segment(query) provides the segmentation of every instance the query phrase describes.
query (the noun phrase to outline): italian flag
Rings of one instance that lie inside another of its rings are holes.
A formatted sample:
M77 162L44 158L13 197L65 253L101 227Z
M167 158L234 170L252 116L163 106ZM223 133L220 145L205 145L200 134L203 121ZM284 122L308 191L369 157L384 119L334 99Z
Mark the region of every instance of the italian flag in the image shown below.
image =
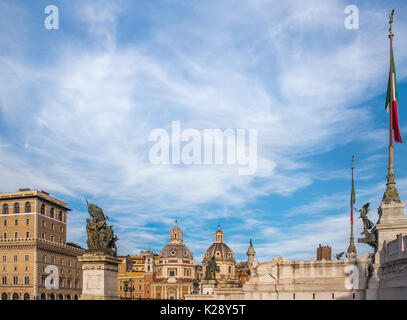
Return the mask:
M353 225L353 205L354 205L356 201L355 192L354 182L353 175L353 171L352 173L352 183L351 200L351 222Z
M386 101L386 105L385 107L388 113L390 113L390 106L392 107L393 121L392 126L394 133L394 141L401 143L402 139L400 134L399 121L398 123L397 100L398 100L397 93L396 76L394 58L393 51L392 54L392 62L391 60L392 67L389 75L387 92Z

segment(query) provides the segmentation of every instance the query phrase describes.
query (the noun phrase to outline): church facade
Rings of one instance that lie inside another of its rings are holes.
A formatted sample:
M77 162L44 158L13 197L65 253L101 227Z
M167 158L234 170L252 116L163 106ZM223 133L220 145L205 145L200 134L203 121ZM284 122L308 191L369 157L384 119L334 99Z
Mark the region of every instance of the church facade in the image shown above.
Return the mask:
M151 285L151 297L154 299L184 299L185 295L192 294L197 290L198 284L199 272L197 264L190 250L183 242L183 234L177 223L171 230L168 243L161 251L158 257L158 260L154 267L154 279Z

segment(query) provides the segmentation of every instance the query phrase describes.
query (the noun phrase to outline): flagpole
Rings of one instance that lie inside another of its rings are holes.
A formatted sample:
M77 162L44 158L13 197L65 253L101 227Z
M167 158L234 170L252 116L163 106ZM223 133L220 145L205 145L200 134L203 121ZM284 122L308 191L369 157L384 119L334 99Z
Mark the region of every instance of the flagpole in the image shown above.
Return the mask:
M393 21L394 9L393 9L389 17L389 24L390 54L390 72L389 76L390 84L390 96L389 111L390 115L389 119L390 123L389 128L389 161L388 165L387 186L386 190L383 196L383 202L389 202L393 201L400 202L397 188L395 186L395 176L394 172L393 151L393 137L392 139L393 131L393 98L394 100L393 91L393 56L392 41L394 34L392 31L392 25Z
M350 201L351 211L351 228L350 243L347 252L347 257L356 256L357 254L356 248L354 242L354 234L353 217L353 213L354 193L354 179L353 175L354 165L354 154L352 157L351 174L352 178L351 197Z

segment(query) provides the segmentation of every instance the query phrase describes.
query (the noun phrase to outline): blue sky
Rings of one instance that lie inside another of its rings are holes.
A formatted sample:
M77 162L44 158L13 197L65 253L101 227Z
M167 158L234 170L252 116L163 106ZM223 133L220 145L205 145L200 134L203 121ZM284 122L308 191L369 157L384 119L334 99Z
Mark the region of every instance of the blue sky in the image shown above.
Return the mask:
M395 7L394 45L399 91L399 116L402 135L407 141L407 82L407 5L402 1L288 1L150 1L18 1L0 0L0 193L27 187L47 190L74 209L69 215L68 239L85 246L86 198L102 207L110 219L119 238L119 254L135 254L141 249L159 251L168 242L168 233L177 218L184 233L184 240L199 263L219 224L224 231L226 243L234 250L237 261L245 260L249 239L252 238L260 262L281 255L291 259L313 259L319 244L332 245L334 254L347 250L349 233L350 161L355 153L356 207L360 208L368 200L371 204L371 219L377 221L376 209L384 192L387 166L388 119L384 106L389 64L388 31L388 13ZM258 170L254 176L239 176L234 167L224 165L212 166L151 165L148 156L152 143L147 139L153 128L170 128L172 120L180 120L182 128L253 128L258 130ZM402 199L407 199L407 150L405 144L395 144L395 165L397 184ZM59 7L59 30L44 29L44 9L49 3ZM359 30L346 30L344 9L349 3L359 7ZM361 220L355 216L356 237L362 230ZM356 244L361 255L370 250L366 245Z

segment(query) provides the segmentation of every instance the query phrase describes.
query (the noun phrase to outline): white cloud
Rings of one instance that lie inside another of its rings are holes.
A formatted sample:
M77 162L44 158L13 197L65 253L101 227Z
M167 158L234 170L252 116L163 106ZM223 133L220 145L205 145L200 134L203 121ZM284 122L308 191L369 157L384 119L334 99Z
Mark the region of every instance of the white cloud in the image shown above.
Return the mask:
M106 5L106 1L88 2L77 7L77 21L86 27L88 34L82 39L70 39L68 33L59 51L59 57L45 68L30 60L8 54L0 56L0 99L2 114L11 128L16 126L15 148L2 147L0 158L0 188L7 191L17 189L21 183L76 198L86 194L104 203L120 228L122 245L128 250L153 242L161 242L163 232L157 234L156 241L140 229L153 221L168 223L175 216L193 218L209 226L210 218L234 216L236 208L240 209L262 196L277 195L287 196L312 184L314 180L312 164L306 160L307 156L321 153L358 138L371 129L372 120L367 110L352 107L382 92L386 76L387 50L383 41L375 35L384 28L372 24L356 33L344 33L342 2L315 2L305 4L247 1L235 10L220 13L219 8L205 6L205 15L201 15L204 4L195 4L191 10L207 23L199 24L188 18L165 28L159 25L151 37L136 43L118 42L119 18L125 12L123 3ZM247 177L238 176L236 168L221 166L153 166L148 161L148 134L153 128L170 126L172 120L180 120L184 128L257 128L259 136L259 169L256 175ZM286 240L281 247L292 252L300 249L294 240ZM313 231L303 236L302 249L306 245L314 246ZM328 210L326 202L309 204L309 210ZM80 237L80 220L75 220L77 228L71 234L73 238ZM399 64L405 65L407 53L397 52ZM135 243L137 235L130 235L130 228L139 229L140 241ZM378 10L365 12L366 19L379 15ZM336 240L340 236L322 233L325 240ZM225 211L204 209L208 205L224 207ZM246 221L255 225L259 219L252 215ZM272 225L262 231L264 236L271 234ZM407 27L401 20L398 25L400 32ZM230 10L230 2L219 6ZM268 248L258 248L264 256ZM202 210L206 216L194 217ZM342 202L341 197L327 201ZM306 210L306 205L294 210Z

